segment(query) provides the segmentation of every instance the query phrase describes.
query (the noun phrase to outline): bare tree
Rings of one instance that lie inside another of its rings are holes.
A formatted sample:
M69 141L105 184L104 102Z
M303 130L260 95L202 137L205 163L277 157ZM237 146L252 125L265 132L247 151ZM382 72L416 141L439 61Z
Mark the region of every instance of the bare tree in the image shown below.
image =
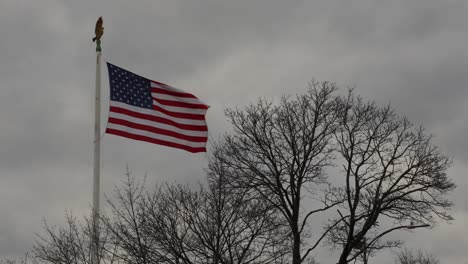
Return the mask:
M364 253L398 245L401 241L384 241L384 236L396 230L411 230L428 227L438 220L453 220L447 212L453 204L444 197L455 188L455 184L447 177L446 171L450 164L449 158L441 154L437 148L431 144L431 139L421 127L415 127L405 118L399 117L389 106L381 108L356 96L350 91L349 95L343 99L341 115L339 119L340 127L336 134L336 139L343 166L343 174L345 201L338 211L339 217L329 224L337 226L329 233L329 242L336 247L341 247L340 264L348 263Z
M92 224L89 219L85 219L84 223L78 222L75 217L67 213L65 218L66 224L62 227L51 226L44 222L44 228L45 234L38 235L38 238L33 246L31 258L36 262L40 263L63 264L86 264L91 263L91 255L90 246L92 231ZM109 264L117 263L115 257L106 253L114 251L108 242L108 233L105 230L101 231L99 254L100 263Z
M38 263L37 259L32 258L29 253L25 253L24 256L16 258L4 258L0 259L0 264L36 264Z
M287 249L287 233L278 218L278 211L265 200L260 197L252 197L249 192L229 188L222 174L211 173L208 178L208 186L194 190L182 185L167 185L158 186L152 191L146 191L144 181L135 180L127 171L127 177L122 186L115 188L113 196L107 198L108 205L107 216L101 211L101 230L100 255L101 263L124 263L129 264L144 263L193 264L197 263L224 264L243 264L284 263L289 253ZM40 262L59 264L90 264L90 241L92 226L87 218L82 225L73 217L67 214L65 226L56 228L44 223L45 234L39 235L33 249L34 259Z
M325 182L324 169L331 164L333 149L331 143L336 127L335 119L337 103L333 94L336 90L335 84L326 82L320 83L313 81L310 85L308 92L295 98L283 97L278 105L262 100L243 109L227 109L226 114L234 128L233 133L227 134L219 143L214 145L210 165L212 171L222 169L233 187L253 191L258 195L268 200L271 205L281 212L282 218L288 226L292 244L291 248L292 264L302 263L323 238L328 229L312 243L305 238L306 228L309 219L313 214L327 210L338 203L329 194L325 194L320 198L323 203L320 208L308 209L303 206L303 200L306 196L313 197L316 185Z
M146 232L147 218L145 206L147 205L147 194L144 187L145 180L140 182L131 176L130 172L127 167L126 177L121 186L115 187L112 197L105 197L108 205L107 214L102 214L100 219L103 227L109 234L109 242L116 249L113 253L114 257L128 264L141 264L158 263L161 259L159 258L160 254L156 249L157 241ZM154 192L159 195L158 189Z
M188 186L168 184L156 187L154 191L148 192L144 190L144 185L133 178L127 172L127 179L122 187L116 188L113 197L108 199L110 217L102 218L103 226L111 234L109 242L118 249L114 256L125 263L165 263L174 264L185 263L242 264L281 263L288 253L284 250L285 240L285 234L284 229L277 220L277 210L265 201L256 197L251 197L248 192L242 192L228 188L223 175L211 173L208 178L208 187L194 190Z
M415 252L406 248L400 252L397 252L395 258L395 264L438 264L440 263L439 259L435 256L429 253L418 250Z
M284 249L285 233L277 220L277 211L264 200L249 196L247 192L229 189L222 176L212 174L209 179L209 184L207 189L202 188L198 191L191 190L185 186L167 186L161 195L157 197L158 202L151 202L152 207L148 207L148 232L158 238L161 250L167 253L169 263L194 263L235 264L250 263L254 264L265 263L283 263L281 258L288 254Z

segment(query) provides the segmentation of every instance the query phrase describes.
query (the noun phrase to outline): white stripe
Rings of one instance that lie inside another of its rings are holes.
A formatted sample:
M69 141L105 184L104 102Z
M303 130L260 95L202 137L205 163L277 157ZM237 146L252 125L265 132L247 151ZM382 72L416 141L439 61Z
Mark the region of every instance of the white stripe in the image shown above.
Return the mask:
M201 115L205 115L207 110L205 109L197 109L181 107L169 106L161 104L155 100L153 100L153 105L159 106L160 107L168 111L172 112L181 113L196 114Z
M207 137L208 135L207 131L195 131L182 129L169 125L152 121L149 120L132 117L127 115L118 113L110 112L109 117L115 118L128 121L134 123L140 124L171 131L181 134L189 136L202 137Z
M151 81L150 80L151 86L151 87L156 88L164 89L165 90L177 92L182 93L192 94L190 93L177 88L173 87L169 85L162 85L158 83Z
M150 138L161 140L174 143L191 147L196 148L204 147L206 146L206 142L193 142L185 140L179 139L164 135L154 133L146 131L135 129L128 127L120 125L114 124L109 123L107 127L107 128L122 131L136 135L149 137Z
M167 85L161 85L152 81L150 81L150 83L151 87L156 88L164 89L164 90L176 92L189 94L193 95L193 94L183 90ZM206 105L206 104L202 102L202 101L198 99L200 103Z
M194 98L180 97L176 96L158 93L152 92L152 96L158 98L158 99L174 101L187 103L194 104L203 104L204 106L204 103L199 100L200 99Z
M110 101L110 106L117 107L144 114L146 114L167 119L168 119L180 124L195 125L202 126L206 125L206 124L205 120L196 120L185 118L178 118L170 116L158 111L150 109L142 108L130 105L120 102L114 101Z

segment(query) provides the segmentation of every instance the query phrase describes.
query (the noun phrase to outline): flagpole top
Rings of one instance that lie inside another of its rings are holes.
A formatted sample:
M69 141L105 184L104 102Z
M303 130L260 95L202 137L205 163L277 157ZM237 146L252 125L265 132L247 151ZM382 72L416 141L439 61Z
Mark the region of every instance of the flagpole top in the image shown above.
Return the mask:
M102 51L101 44L101 40L99 39L97 40L96 41L96 52L101 52Z

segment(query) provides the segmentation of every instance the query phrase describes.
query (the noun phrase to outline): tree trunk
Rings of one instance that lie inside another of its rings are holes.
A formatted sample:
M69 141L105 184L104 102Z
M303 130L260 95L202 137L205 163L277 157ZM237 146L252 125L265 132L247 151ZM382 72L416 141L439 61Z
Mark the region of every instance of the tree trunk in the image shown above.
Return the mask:
M293 199L294 203L292 213L292 224L291 228L293 237L293 259L292 263L295 264L300 264L302 263L301 258L301 234L299 229L299 225L300 203L300 199L298 199L298 198L300 194L300 190L296 190L297 196ZM294 183L291 183L292 186L294 186Z
M347 264L348 262L347 263L347 258L351 251L347 248L345 248L340 256L339 262L336 264ZM346 247L348 247L347 245Z
M300 245L300 235L296 227L294 231L293 229L293 259L292 263L295 264L301 264L301 260Z

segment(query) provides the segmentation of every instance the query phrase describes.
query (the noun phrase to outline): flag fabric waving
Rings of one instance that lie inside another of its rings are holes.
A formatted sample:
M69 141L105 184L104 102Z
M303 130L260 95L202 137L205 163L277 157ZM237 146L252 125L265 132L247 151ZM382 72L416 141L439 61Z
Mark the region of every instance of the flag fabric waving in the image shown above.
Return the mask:
M208 131L205 117L208 107L194 95L162 83L145 78L109 63L107 63L110 83L110 110L106 133L133 139L185 150L193 153L206 152L206 146Z

